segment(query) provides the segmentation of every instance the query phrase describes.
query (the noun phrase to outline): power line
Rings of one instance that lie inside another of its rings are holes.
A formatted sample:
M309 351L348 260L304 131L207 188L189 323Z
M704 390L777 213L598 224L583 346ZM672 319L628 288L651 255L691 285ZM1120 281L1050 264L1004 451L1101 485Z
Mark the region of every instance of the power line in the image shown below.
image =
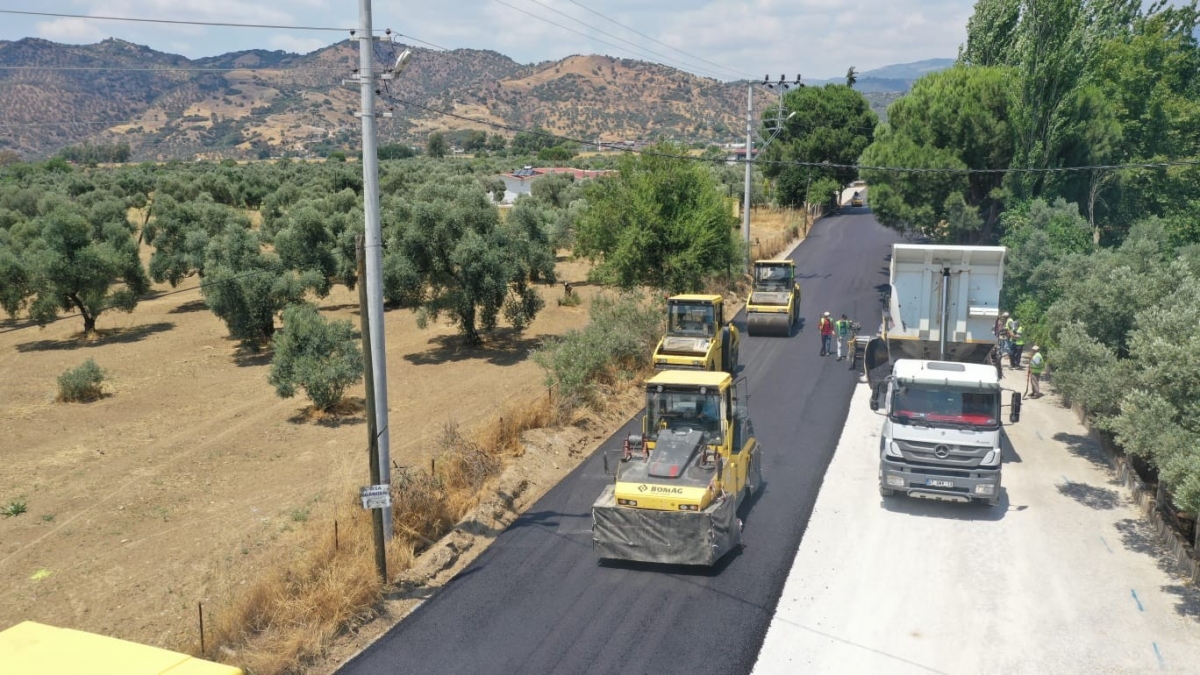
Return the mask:
M711 163L740 163L751 161L758 165L789 166L822 169L838 169L905 174L941 174L960 175L983 174L1045 174L1107 170L1160 169L1175 167L1200 166L1200 159L1188 159L1147 162L1059 167L1021 168L994 168L908 167L834 163L793 160L739 159L711 158L626 148L613 148L626 153ZM594 141L555 133L528 129L494 121L470 117L397 97L385 90L385 97L394 102L436 114L497 129L572 142L585 146L592 145ZM147 120L105 122L101 121L78 121L11 123L0 123L0 128L45 127L85 125L117 126L148 123ZM224 116L220 119L236 120L251 117L267 117L271 115L252 113L237 117Z
M1041 173L1061 173L1105 170L1156 169L1186 166L1200 166L1200 159L1186 159L1155 162L1136 162L1120 164L1092 165L1061 167L981 169L938 167L908 167L834 163L793 160L775 160L745 159L729 160L722 158L708 158L655 151L614 148L625 153L711 163L742 163L748 161L761 165L792 166L822 169L843 169L859 171L875 171L892 173L968 175L972 174ZM593 145L593 141L543 131L529 130L497 122L468 117L392 96L388 94L388 98L397 103L413 106L433 113L495 128L573 142L583 145Z
M538 0L529 0L529 1L575 22L608 37L610 37L641 51L669 61L674 61L683 65L690 69L720 75L720 73L704 67L697 67L682 61L640 46L625 39L596 27L567 14Z
M32 128L74 126L141 126L157 124L164 126L175 124L197 124L211 121L210 115L204 115L204 121L185 121L184 116L174 119L159 120L143 119L103 121L104 120L85 120L49 122L22 122L0 123L0 128ZM242 115L224 115L218 114L218 121L236 121L246 119L264 119L277 115L296 115L301 113L249 113Z
M0 9L0 14L4 14L97 20L151 23L159 24L269 29L342 32L353 34L358 30L354 28L346 28L318 26L264 24L163 19L74 14ZM413 36L396 32L387 29L382 33L402 37L446 51L451 50Z
M299 66L295 68L265 68L243 67L224 68L210 67L175 67L171 66L159 67L101 66L30 66L0 65L0 70L59 71L104 71L147 72L232 72L236 71L259 72L296 72L313 71L340 72L345 69L323 66Z
M354 28L346 28L315 26L264 24L178 20L90 15L14 10L0 10L2 14L26 15L62 18L74 18L92 20L102 20L182 25L224 27L257 28L295 30L354 32Z
M454 51L453 49L435 44L410 35L394 32L390 33L395 36L404 38L430 46L443 51Z
M567 1L611 23L667 48L685 55L696 60L716 67L727 72L733 73L748 79L755 79L755 77L746 73L725 67L701 57L696 56L685 51L662 42L631 27L625 25L574 0Z
M858 164L840 164L794 160L771 160L746 158L732 161L738 163L749 161L762 165L791 166L824 169L842 169L860 171L876 171L892 173L969 175L974 174L1039 174L1110 170L1143 169L1157 169L1184 166L1200 166L1200 159L1063 167L976 169L971 168L878 166ZM543 131L531 130L502 123L465 116L394 96L385 88L387 98L396 103L414 107L440 115L515 133L524 133L576 143L584 146L591 145L593 141ZM97 125L118 126L137 123L146 124L147 120L109 122L95 121L72 121L37 123L12 123L0 124L0 128L45 127L80 125ZM724 163L731 160L622 148L615 148L621 152L710 163ZM225 119L235 120L250 117L266 117L270 115L251 114L235 117L225 116ZM126 68L109 68L113 70L121 70ZM0 14L12 11L0 10ZM849 128L868 129L856 126ZM502 0L494 0L503 4Z
M502 5L543 22L547 23L590 40L601 43L625 52L631 51L630 49L592 36L523 9L502 0L492 0L495 2Z

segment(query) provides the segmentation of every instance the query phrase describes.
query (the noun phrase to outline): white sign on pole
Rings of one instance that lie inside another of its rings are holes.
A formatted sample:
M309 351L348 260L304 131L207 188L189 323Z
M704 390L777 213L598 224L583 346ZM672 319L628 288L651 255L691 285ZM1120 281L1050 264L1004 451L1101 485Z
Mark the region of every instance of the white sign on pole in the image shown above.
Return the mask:
M383 509L391 507L390 490L388 485L373 485L360 487L360 495L364 509Z

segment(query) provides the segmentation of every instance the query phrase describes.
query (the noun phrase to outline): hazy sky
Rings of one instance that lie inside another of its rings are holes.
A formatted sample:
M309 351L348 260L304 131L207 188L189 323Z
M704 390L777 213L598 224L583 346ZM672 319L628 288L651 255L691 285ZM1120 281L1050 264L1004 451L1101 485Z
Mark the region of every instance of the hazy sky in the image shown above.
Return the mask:
M814 78L841 77L852 64L862 71L885 65L938 57L956 57L974 0L452 0L412 2L373 0L375 29L386 28L448 48L492 49L523 63L557 59L571 54L595 53L660 62L721 79L802 74ZM344 33L291 30L182 26L59 18L0 15L0 39L11 40L34 36L67 43L91 43L112 36L193 58L244 49L261 48L306 52L347 37ZM3 0L0 8L62 13L244 23L342 27L357 26L358 3L353 0ZM659 44L604 19L598 13L670 46Z

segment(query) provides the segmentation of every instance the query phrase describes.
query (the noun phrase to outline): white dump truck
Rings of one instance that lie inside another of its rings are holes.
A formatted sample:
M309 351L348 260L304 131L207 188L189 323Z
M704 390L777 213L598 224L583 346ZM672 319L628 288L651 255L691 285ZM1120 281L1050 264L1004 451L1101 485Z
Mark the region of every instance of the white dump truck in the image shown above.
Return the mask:
M916 245L895 244L890 264L890 290L879 333L867 346L864 363L872 393L871 408L885 417L881 437L879 478L882 497L902 494L919 498L959 502L982 501L995 506L1001 498L1002 439L1001 407L1010 407L1009 422L1018 422L1022 395L1013 391L1009 406L1002 406L1000 376L992 361L996 339L992 331L997 317L1006 248L1000 247Z

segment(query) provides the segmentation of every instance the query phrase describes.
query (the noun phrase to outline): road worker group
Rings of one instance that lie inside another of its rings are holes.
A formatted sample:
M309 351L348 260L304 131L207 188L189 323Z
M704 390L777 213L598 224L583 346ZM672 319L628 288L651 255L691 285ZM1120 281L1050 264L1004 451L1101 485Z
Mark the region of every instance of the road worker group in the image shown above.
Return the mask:
M836 354L836 360L841 361L846 358L850 359L852 369L855 360L856 352L855 339L859 331L859 324L849 319L843 312L838 320L832 320L830 311L824 311L818 323L818 330L821 342L820 356Z
M1021 321L1007 312L1002 312L996 321L993 331L997 338L998 353L997 358L1001 360L1008 358L1010 369L1019 370L1023 368L1026 339ZM1040 385L1047 369L1048 359L1039 345L1031 345L1026 378L1026 393L1032 398L1038 398L1042 396Z

